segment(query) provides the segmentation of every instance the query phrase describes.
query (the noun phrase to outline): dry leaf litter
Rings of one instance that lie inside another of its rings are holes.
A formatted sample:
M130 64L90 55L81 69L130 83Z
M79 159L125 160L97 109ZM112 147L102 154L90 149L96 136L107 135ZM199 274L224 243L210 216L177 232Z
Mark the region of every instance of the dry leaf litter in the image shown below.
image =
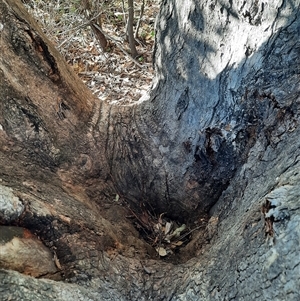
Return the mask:
M83 81L100 100L123 105L135 102L149 89L153 77L152 60L152 52L154 41L154 23L159 7L159 0L144 1L144 12L140 22L139 34L136 40L136 46L139 56L134 60L129 56L130 51L126 36L125 24L127 20L127 1L91 1L94 9L88 19L83 12L82 2L75 0L69 1L23 0L28 10L36 19L44 31L63 55L69 64ZM102 30L109 36L107 46L104 52L88 23L101 15ZM143 0L134 1L135 21L135 28L140 16ZM126 56L122 50L126 50Z
M197 230L202 230L206 228L207 222L206 217L201 219L195 223L192 228L183 223L179 223L179 222L168 217L166 212L159 215L151 212L154 210L148 210L144 204L143 204L141 212L137 213L133 211L129 208L132 214L129 218L133 219L133 222L143 238L154 248L160 257L166 257L167 255L171 255L176 254L179 249L187 245L191 240L193 232Z

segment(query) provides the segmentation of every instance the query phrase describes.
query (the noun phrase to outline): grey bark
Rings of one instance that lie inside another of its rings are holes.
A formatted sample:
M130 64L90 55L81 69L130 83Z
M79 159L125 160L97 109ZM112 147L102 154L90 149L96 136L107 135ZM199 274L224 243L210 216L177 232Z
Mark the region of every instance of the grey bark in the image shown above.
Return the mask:
M98 103L82 88L88 102L68 84L65 74L58 73L61 78L49 83L50 91L60 82L60 91L68 89L70 97L64 100L71 110L64 110L67 121L72 121L72 126L53 120L54 125L50 126L51 112L42 112L37 101L34 108L41 120L23 116L28 109L16 82L12 81L13 76L19 80L8 61L1 61L1 72L5 81L1 86L1 138L6 144L1 147L1 177L3 185L13 188L1 198L6 200L0 215L6 224L19 218L19 225L33 229L51 250L55 248L64 270L58 275L48 275L48 279L38 279L8 270L0 270L0 291L4 300L71 300L299 300L300 265L299 242L300 237L299 110L299 1L248 2L238 1L225 3L218 1L174 1L163 1L157 24L155 59L156 76L150 94L137 104L127 107L116 107ZM165 212L174 217L195 220L201 213L209 211L212 218L208 225L209 243L199 249L189 261L176 265L152 257L150 247L140 239L133 227L120 216L112 217L116 206L109 199L117 192L128 199L137 208L142 200L149 203L159 212ZM7 41L3 36L18 11L10 1L1 1L2 41ZM44 149L34 156L29 155L34 146L28 142L46 141L45 136L54 147ZM14 51L24 60L22 35L15 35L12 44L22 45ZM32 125L39 126L39 136L34 140L28 131L25 139L21 134ZM28 16L18 16L18 30L36 31L35 27L26 30ZM40 71L43 81L49 76ZM18 162L24 165L22 174ZM79 138L72 136L77 130ZM62 70L60 61L56 68ZM8 82L12 87L8 92Z

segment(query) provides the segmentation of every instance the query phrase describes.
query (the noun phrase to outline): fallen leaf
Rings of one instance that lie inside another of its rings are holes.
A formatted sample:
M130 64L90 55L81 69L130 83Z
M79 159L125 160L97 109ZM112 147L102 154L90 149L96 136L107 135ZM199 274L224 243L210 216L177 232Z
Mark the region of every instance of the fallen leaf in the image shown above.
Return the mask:
M183 243L182 241L178 241L173 243L172 243L171 247L173 248L181 246Z
M162 218L162 216L165 214L163 213L161 214L160 215L158 221L161 225L163 223Z
M172 225L172 223L170 222L166 222L165 229L165 235L166 235L170 232Z
M158 247L157 249L156 247L156 251L157 251L159 255L163 257L167 255L167 251L162 247Z
M184 224L182 224L182 226L174 230L172 234L173 237L179 237L181 232L182 232L186 229L186 225Z

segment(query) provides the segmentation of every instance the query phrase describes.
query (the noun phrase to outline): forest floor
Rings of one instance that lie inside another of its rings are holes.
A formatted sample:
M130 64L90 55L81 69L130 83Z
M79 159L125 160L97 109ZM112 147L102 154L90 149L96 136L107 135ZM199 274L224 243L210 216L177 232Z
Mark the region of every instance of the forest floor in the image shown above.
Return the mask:
M89 1L65 0L53 1L39 0L23 0L29 11L35 18L45 33L63 55L68 63L83 81L100 100L123 105L137 101L149 88L153 78L152 55L155 35L154 30L155 17L158 13L160 0L134 0L135 22L135 28L140 18L140 26L136 40L136 47L139 55L133 60L130 55L130 51L126 36L127 8L127 2L118 0L108 1L98 1L97 5L90 0L92 7L89 19L84 12L83 3ZM107 38L108 44L103 50L88 23L93 19L100 15L103 30L109 38ZM144 1L144 14L140 17L141 9Z

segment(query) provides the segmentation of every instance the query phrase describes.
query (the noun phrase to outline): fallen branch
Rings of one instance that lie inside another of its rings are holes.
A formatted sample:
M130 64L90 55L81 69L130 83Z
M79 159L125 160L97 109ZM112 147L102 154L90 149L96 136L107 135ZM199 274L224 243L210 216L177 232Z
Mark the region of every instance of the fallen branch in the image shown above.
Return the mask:
M101 31L106 38L114 42L119 49L132 61L140 68L142 69L146 67L142 65L135 59L129 54L127 52L120 44L120 42L114 38L110 36L104 32L102 30L97 24L94 24L95 27L100 31Z

